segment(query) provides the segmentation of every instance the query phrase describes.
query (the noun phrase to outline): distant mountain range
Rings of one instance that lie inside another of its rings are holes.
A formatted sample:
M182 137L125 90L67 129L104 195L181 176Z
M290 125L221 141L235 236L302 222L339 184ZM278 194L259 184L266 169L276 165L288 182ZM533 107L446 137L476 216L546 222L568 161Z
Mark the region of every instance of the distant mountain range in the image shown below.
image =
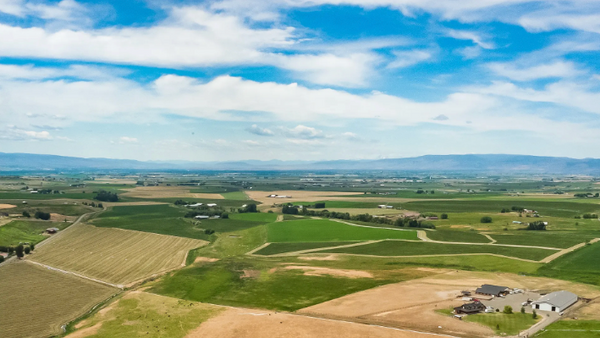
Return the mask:
M577 159L561 157L549 157L518 155L487 154L483 155L430 155L408 158L369 160L300 161L259 161L255 160L222 162L207 162L163 161L159 162L97 158L84 158L49 155L17 153L0 153L0 171L68 171L77 170L81 171L102 170L219 170L249 171L314 170L387 171L451 172L521 173L554 174L579 174L600 175L600 159Z

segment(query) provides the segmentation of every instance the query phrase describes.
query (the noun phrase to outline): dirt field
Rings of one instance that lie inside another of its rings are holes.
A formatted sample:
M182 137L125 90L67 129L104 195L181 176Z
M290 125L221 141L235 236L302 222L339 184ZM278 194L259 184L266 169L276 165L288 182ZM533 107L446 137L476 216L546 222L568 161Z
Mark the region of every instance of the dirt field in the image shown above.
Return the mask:
M572 317L576 317L580 320L600 320L600 302L596 302L585 306L577 310L575 314L572 315Z
M456 298L462 290L474 291L476 287L485 284L503 285L532 290L542 290L547 292L561 290L569 290L583 297L593 298L600 295L600 291L592 286L544 278L524 277L512 274L504 274L456 271L451 271L422 279L387 285L353 294L300 310L299 313L304 313L333 318L361 320L372 323L430 332L464 336L487 337L494 334L492 330L479 324L463 322L447 316L436 313L435 310L458 306L464 303Z
M256 310L236 309L232 308L221 314L208 320L185 337L188 338L237 338L241 337L248 338L286 338L290 337L299 338L335 338L339 337L352 338L368 337L373 338L431 338L436 337L429 334L405 331L354 323L334 321L288 314Z
M177 187L159 186L157 187L138 187L131 189L127 189L126 188L127 192L122 194L123 196L137 198L184 198L217 199L221 199L225 198L220 194L200 193L190 193L190 187Z
M0 264L0 324L0 331L2 338L43 337L59 334L61 326L82 315L96 304L116 293L117 289L109 287L77 277L43 268L24 261Z
M0 209L6 209L15 208L16 206L17 205L5 204L0 204Z
M304 275L311 276L320 276L327 275L336 277L353 278L373 278L372 274L366 271L354 270L336 269L320 267L308 266L299 266L293 265L291 266L286 266L282 269L289 270L304 270Z
M67 216L55 213L50 213L51 216L50 220L54 222L64 222L66 219L67 221L68 222L74 222L79 217L75 216Z
M188 251L208 243L200 240L109 228L97 228L89 225L79 224L70 228L51 241L36 249L28 259L60 269L74 272L85 276L120 285L126 284L182 266Z

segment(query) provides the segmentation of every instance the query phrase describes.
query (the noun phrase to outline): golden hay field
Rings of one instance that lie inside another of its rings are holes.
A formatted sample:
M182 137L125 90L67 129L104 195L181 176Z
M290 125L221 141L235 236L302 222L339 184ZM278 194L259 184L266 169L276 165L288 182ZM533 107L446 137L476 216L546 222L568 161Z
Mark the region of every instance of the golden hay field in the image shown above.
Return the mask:
M165 186L157 186L155 187L138 187L131 189L124 189L128 192L121 194L122 196L136 198L188 198L211 199L225 199L221 194L205 193L191 193L189 187Z
M0 264L0 336L4 338L45 337L61 333L61 326L75 319L91 309L91 308L119 291L117 289L67 274L51 270L23 261Z
M127 284L182 266L189 250L205 245L207 242L200 240L148 233L110 228L97 228L91 225L81 224L69 229L53 240L38 248L29 258L37 262L110 283L121 285Z

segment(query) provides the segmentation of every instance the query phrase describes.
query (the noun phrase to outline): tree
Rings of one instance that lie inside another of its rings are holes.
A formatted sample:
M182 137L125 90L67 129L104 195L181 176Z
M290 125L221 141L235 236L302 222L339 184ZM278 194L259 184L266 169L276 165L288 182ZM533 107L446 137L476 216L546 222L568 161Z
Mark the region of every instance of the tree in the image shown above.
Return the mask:
M100 190L94 198L96 200L106 202L117 202L119 199L118 195L115 193L110 192L102 190Z
M0 255L0 263L4 262L4 256Z
M533 310L532 314L532 318L535 319L537 319L537 314L535 310Z
M525 308L523 307L521 307L521 311L519 311L523 314L525 314Z
M229 217L229 214L227 212L223 212L221 215L221 218L226 219L230 218Z
M35 215L34 215L36 219L49 220L51 216L50 213L43 212L38 210L39 211L36 211Z
M504 308L503 313L508 314L513 314L513 310L511 306L507 305L508 306L504 306Z
M492 223L492 218L489 216L485 216L480 219L481 224L482 223Z
M22 214L24 217L30 218L31 216L29 212L27 211L23 211Z
M26 254L30 254L31 252L31 251L30 247L24 247L24 253Z
M315 209L324 209L326 205L325 202L317 202L319 203L315 203L314 206Z
M18 258L21 259L23 256L24 258L24 248L22 244L20 244L15 248L15 252Z
M35 249L35 245L32 243L31 242L30 246L29 246L31 251L33 251Z
M527 230L546 230L546 223L541 221L535 221L537 222L532 222L528 224Z
M441 219L448 219L448 215L446 213L442 213L440 216Z

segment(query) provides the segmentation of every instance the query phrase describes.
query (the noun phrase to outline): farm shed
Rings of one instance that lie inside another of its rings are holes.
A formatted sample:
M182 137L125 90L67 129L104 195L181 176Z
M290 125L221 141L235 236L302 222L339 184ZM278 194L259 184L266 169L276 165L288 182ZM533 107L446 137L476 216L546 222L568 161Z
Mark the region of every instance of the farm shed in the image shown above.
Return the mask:
M532 303L532 307L536 309L544 311L561 312L577 302L578 300L578 296L570 292L566 291L558 291L546 295L540 298L539 300Z
M482 312L486 310L486 306L477 300L476 302L464 304L462 306L456 307L454 308L454 312L457 314L473 314Z
M218 205L215 203L210 203L206 205L209 207L215 207Z
M59 230L58 228L54 227L52 228L48 228L47 227L46 232L50 234L54 234L58 232Z
M195 216L195 219L209 219L209 216L203 215L199 215Z
M499 286L493 285L485 284L478 288L476 289L476 293L479 294L487 295L492 296L499 296L507 294L509 288L504 286Z
M187 207L196 207L201 206L204 204L202 203L197 203L193 204L189 204L185 206Z

